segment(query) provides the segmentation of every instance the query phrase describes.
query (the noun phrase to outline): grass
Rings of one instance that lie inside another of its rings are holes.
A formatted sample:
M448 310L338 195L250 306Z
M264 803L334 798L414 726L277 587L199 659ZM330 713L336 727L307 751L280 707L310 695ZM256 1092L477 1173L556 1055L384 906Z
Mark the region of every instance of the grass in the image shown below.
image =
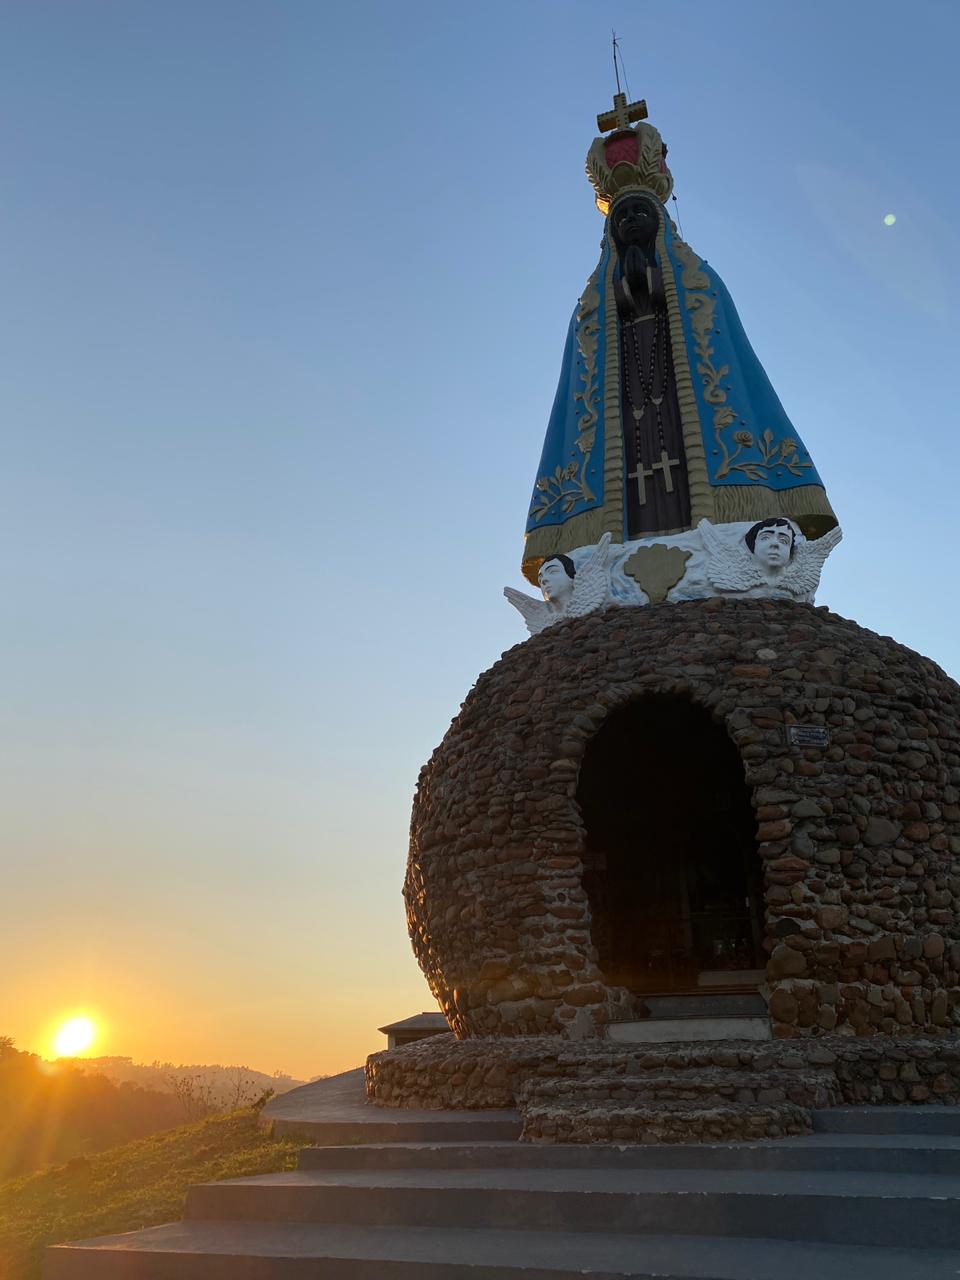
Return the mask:
M40 1280L43 1251L48 1245L137 1229L181 1218L187 1188L192 1184L296 1168L297 1152L308 1140L293 1138L275 1139L257 1127L258 1111L251 1108L218 1115L93 1155L0 1183L0 1280Z

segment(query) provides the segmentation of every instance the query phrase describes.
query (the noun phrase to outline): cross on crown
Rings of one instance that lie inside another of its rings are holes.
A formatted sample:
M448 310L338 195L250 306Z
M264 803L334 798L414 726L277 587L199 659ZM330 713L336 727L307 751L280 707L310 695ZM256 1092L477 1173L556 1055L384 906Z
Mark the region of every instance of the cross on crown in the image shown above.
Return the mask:
M631 123L647 119L648 113L645 100L640 99L628 105L625 94L621 92L614 95L612 110L598 114L597 119L598 130L603 134L615 129L627 129Z

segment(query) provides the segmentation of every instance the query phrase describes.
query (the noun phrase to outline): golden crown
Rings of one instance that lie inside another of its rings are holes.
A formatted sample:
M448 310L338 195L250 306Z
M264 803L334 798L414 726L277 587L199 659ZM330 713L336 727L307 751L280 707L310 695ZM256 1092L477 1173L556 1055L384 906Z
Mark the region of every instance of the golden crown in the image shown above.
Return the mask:
M613 110L597 115L597 125L603 135L594 139L586 157L586 173L596 193L596 205L605 216L616 197L629 190L646 190L652 192L663 204L669 197L673 188L673 179L666 162L667 149L657 129L646 121L647 109L644 99L628 104L624 93L617 93L614 98Z

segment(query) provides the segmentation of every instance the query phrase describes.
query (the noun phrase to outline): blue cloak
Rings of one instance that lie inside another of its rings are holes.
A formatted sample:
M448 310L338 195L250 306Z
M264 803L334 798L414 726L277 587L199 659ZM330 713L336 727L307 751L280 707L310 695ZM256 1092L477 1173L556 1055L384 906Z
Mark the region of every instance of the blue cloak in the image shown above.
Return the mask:
M718 274L677 237L663 205L656 251L663 278L690 487L692 529L703 517L717 523L788 516L810 537L817 537L837 523L816 469L749 342L729 293ZM620 413L620 328L613 285L619 271L616 248L606 228L599 262L571 319L527 524L523 571L533 580L544 557L594 543L608 530L616 541L626 541L622 423Z

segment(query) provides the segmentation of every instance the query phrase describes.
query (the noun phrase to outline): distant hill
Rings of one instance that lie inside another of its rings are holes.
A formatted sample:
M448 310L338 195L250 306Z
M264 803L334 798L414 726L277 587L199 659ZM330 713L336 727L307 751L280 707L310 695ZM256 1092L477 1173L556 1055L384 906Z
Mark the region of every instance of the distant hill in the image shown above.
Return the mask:
M245 1067L212 1065L135 1064L130 1058L64 1059L49 1063L35 1054L17 1050L9 1037L0 1036L0 1179L111 1148L116 1145L219 1112L253 1105L270 1092L282 1093L302 1083L281 1073L271 1076Z
M148 1065L135 1063L130 1057L106 1056L71 1060L72 1065L91 1074L100 1074L117 1084L131 1084L163 1093L172 1093L187 1101L187 1095L192 1095L198 1104L195 1115L199 1116L204 1110L242 1107L253 1104L269 1089L278 1095L306 1083L278 1071L271 1075L243 1066L180 1064L156 1061ZM187 1110L184 1119L196 1118Z
M291 1169L296 1166L297 1149L311 1141L306 1138L273 1138L258 1127L254 1108L212 1117L56 1167L0 1183L0 1276L5 1280L40 1280L43 1249L48 1245L104 1234L127 1231L181 1218L186 1189L195 1183Z
M0 1178L93 1152L182 1123L186 1117L183 1102L175 1093L146 1089L134 1083L116 1083L99 1074L89 1074L67 1063L47 1063L36 1055L16 1050L10 1038L0 1036Z

